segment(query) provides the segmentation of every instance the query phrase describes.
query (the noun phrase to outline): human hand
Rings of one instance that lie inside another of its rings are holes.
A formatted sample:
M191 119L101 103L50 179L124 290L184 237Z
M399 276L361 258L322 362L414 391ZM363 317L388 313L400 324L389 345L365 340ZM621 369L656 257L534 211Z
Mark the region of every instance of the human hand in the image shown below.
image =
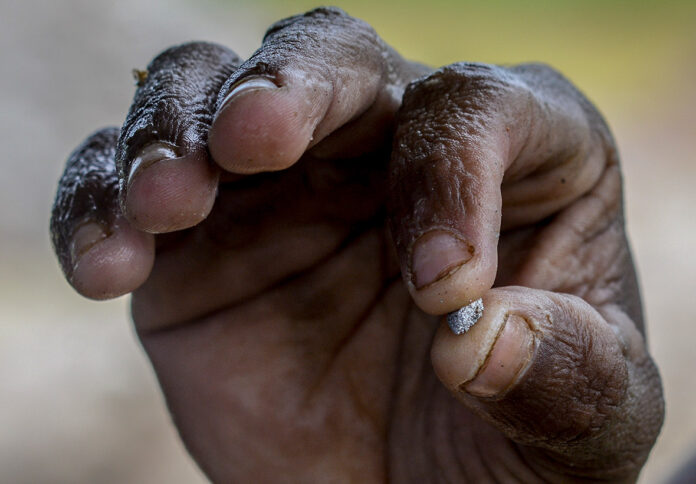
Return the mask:
M425 68L401 60L368 26L336 10L322 9L275 24L258 52L244 63L223 47L198 43L171 48L152 61L122 131L106 129L93 136L71 156L59 186L51 227L56 251L70 284L87 297L108 298L131 292L134 324L155 369L183 441L208 476L216 482L435 482L635 480L659 431L663 409L659 377L645 346L639 296L623 226L618 160L612 138L597 111L558 74L540 65L505 68L459 63L426 76ZM483 297L484 315L468 333L457 337L436 317Z

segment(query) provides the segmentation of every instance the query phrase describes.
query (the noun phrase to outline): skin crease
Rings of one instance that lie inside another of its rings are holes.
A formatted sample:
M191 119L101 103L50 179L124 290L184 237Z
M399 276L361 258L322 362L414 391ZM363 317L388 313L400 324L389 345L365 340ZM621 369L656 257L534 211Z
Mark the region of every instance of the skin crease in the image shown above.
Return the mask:
M663 408L660 378L645 346L640 298L624 229L619 159L608 128L593 106L558 73L540 64L507 68L461 63L432 72L402 59L366 25L337 9L319 9L271 26L261 49L244 63L224 47L199 42L165 50L149 67L118 140L114 129L97 133L72 154L58 188L51 225L55 250L68 279L86 297L103 298L133 291L132 308L137 332L154 366L175 423L190 453L213 482L635 482L662 424ZM529 331L528 345L514 351L525 359L522 373L495 378L506 385L491 397L467 393L467 380L486 370L466 361L500 337L511 314L518 335ZM467 262L438 281L416 290L411 260L418 238L435 229L466 241ZM469 335L456 339L436 317L477 297L484 298L485 314ZM229 101L226 96L245 79L263 77L277 87L250 89ZM97 222L106 232L95 243L92 230L77 230L87 221ZM304 146L298 155L282 150L284 140ZM136 176L129 177L135 160L147 160Z

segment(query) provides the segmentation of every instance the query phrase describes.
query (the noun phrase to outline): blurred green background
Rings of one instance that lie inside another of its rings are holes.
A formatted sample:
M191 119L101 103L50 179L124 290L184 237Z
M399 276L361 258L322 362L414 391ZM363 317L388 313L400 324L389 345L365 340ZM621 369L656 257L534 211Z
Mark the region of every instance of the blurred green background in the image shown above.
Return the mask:
M510 0L481 2L448 0L404 1L389 0L383 1L353 0L339 3L341 7L353 15L368 21L386 41L407 57L434 66L439 66L463 60L502 64L536 61L549 63L567 75L599 105L628 109L636 103L654 105L656 98L644 98L647 91L664 89L666 83L676 82L684 74L683 67L696 59L696 2L690 1L591 0L582 2L567 0L535 0L520 2ZM292 2L242 2L250 6L262 4L272 13L268 19L290 15L322 4L310 1ZM219 0L216 4L227 5L234 3Z
M481 2L448 0L406 1L387 0L383 1L354 0L341 2L340 6L352 14L369 22L385 40L407 57L435 66L466 60L502 64L536 61L547 62L565 73L594 98L599 105L616 104L625 107L635 102L646 89L657 89L681 74L681 66L695 59L694 39L696 24L696 1L605 1L537 0L518 2L510 0ZM269 2L264 2L276 16L286 16L321 4L315 2Z
M247 57L259 44L266 27L275 20L320 5L314 2L191 0L166 1L0 0L0 145L4 150L0 164L0 377L0 483L183 483L204 481L183 450L170 423L150 369L129 327L126 298L106 303L89 302L74 294L63 280L50 249L47 230L51 200L66 156L88 133L101 126L121 124L133 93L131 68L144 66L155 54L172 44L199 38L224 43ZM696 287L696 218L690 213L696 205L696 115L696 1L504 1L482 2L443 0L370 1L356 0L335 3L350 13L367 21L404 56L434 66L464 60L509 64L528 61L548 62L574 81L603 111L617 138L624 164L629 231L642 281L651 347L662 373L668 405L665 428L642 477L642 483L662 482L696 447L696 385L694 381L696 328L690 306Z

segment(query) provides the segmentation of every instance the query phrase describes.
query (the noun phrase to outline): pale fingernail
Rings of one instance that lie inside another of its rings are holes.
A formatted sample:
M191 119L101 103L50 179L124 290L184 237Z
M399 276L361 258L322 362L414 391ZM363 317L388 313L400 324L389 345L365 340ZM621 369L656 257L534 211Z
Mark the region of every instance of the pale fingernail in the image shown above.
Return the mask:
M474 379L462 385L462 389L472 395L479 397L492 397L501 395L515 383L531 362L535 346L535 337L527 323L522 317L515 315L510 315L507 320L503 329L498 337L483 366Z
M127 182L129 186L137 175L150 166L160 161L172 159L179 157L179 154L174 146L170 144L159 142L154 142L146 146L137 154L132 163L129 172Z
M77 264L82 255L83 255L100 242L108 237L107 232L102 225L96 222L84 222L73 232L70 249L71 261L74 268Z
M257 76L244 78L233 85L221 104L220 111L227 107L233 100L233 99L238 97L243 93L258 90L265 90L276 89L279 87L269 79L265 77Z
M415 242L412 254L411 266L412 282L418 290L450 275L473 257L474 249L471 245L461 239L446 231L437 229L426 233Z

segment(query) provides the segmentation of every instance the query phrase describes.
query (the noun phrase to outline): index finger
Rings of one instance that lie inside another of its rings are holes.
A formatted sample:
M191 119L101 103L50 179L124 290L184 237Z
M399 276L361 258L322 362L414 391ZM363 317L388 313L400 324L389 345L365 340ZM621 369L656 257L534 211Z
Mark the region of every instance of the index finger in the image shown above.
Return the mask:
M347 158L360 155L385 144L404 89L410 80L426 72L426 68L405 61L379 37L369 25L336 8L319 8L305 14L282 20L270 28L265 37L262 47L235 72L222 88L218 100L218 110L210 132L209 147L215 161L227 170L242 174L282 170L299 160L306 150L322 142L321 155Z

